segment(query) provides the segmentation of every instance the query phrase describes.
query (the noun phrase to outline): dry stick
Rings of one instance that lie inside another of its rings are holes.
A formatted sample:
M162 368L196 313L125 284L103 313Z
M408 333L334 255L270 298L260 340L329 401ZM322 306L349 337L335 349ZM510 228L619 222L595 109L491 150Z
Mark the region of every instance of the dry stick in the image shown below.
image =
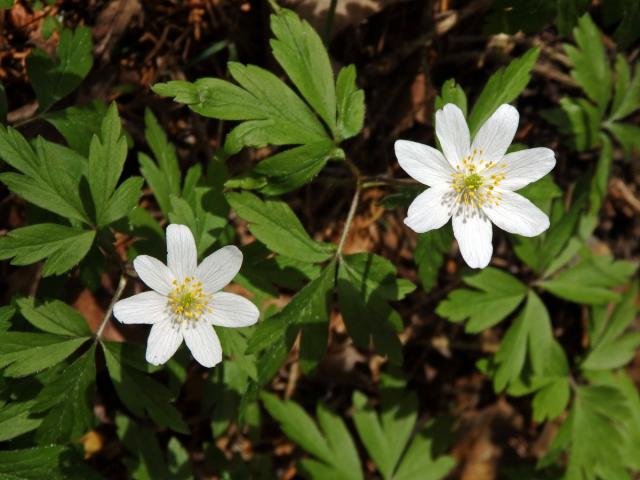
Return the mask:
M105 313L105 315L96 333L95 340L96 344L100 340L104 330L108 322L112 315L114 305L120 298L126 286L127 282L127 276L123 273L120 278L117 288L111 301Z

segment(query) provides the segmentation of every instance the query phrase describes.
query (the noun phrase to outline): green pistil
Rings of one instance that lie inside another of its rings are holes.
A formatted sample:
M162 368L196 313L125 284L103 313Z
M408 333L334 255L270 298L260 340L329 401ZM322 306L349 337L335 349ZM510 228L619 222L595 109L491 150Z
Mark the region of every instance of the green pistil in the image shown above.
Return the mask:
M468 191L474 191L481 187L483 183L483 180L481 176L477 174L472 174L464 178L464 184L465 186Z

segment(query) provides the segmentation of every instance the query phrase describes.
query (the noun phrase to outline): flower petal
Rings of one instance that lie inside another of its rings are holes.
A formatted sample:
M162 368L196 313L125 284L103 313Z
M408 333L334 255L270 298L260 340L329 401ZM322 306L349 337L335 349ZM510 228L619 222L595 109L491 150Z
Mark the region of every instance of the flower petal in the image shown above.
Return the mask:
M243 259L243 254L236 246L225 246L209 255L196 269L195 275L203 284L203 290L209 293L215 293L230 283L240 270Z
M403 221L408 227L418 233L422 233L439 228L446 224L451 217L451 199L447 197L453 194L452 187L448 184L440 184L426 190L415 198L409 207L407 216Z
M507 104L503 104L493 113L481 127L475 136L471 151L478 150L475 158L476 162L483 160L486 162L497 162L501 161L513 139L517 130L519 119L518 111L512 106Z
M141 280L149 287L161 294L166 295L173 289L172 283L175 278L173 274L165 264L153 257L146 255L139 255L134 260L133 265Z
M470 268L484 268L489 264L492 254L492 226L489 220L481 211L469 208L463 209L461 208L454 214L452 222L454 235L458 243L462 256Z
M554 152L547 148L533 148L507 154L503 159L502 163L506 164L506 168L503 170L506 176L504 180L500 183L500 187L512 191L518 190L531 183L543 177L553 169L556 163Z
M502 190L495 192L502 197L497 205L485 205L483 209L485 213L496 226L510 233L531 237L538 235L545 231L549 226L549 219L545 213L523 196L507 190Z
M180 325L175 323L170 320L166 320L154 324L151 329L147 343L146 360L153 365L159 365L164 363L173 356L182 342L183 336Z
M154 291L147 291L116 302L113 308L113 314L116 319L125 324L153 324L168 319L166 312L167 302L167 298Z
M226 327L237 328L249 326L255 324L259 317L260 313L257 307L249 300L239 295L226 292L219 292L214 294L212 299L209 304L212 310L206 317L208 321L214 325Z
M442 109L437 111L435 116L436 120L436 133L445 157L453 168L457 166L461 165L462 159L468 154L470 143L470 133L462 110L454 104L446 104Z
M183 329L184 337L186 344L196 361L205 367L211 368L222 361L222 348L219 340L212 326L206 322L198 321L188 325Z
M185 225L172 224L167 227L166 233L167 247L167 266L179 281L185 280L184 278L193 276L196 270L197 264L197 253L195 241L191 230Z
M403 140L397 140L394 146L396 156L400 165L406 173L423 184L430 186L441 183L449 182L454 171L441 152L429 146L415 142Z

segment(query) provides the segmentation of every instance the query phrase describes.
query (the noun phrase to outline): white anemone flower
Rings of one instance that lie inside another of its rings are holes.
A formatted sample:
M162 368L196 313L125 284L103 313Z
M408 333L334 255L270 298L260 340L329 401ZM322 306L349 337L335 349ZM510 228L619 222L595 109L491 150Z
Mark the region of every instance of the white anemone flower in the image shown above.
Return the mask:
M421 233L442 227L452 218L453 232L464 260L471 268L484 268L489 264L492 254L492 223L508 232L528 237L539 235L549 227L548 216L527 199L514 192L541 178L553 169L555 162L554 152L547 148L533 148L506 154L515 135L519 120L518 110L508 104L501 105L481 127L471 143L469 130L462 111L455 104L446 104L435 116L436 134L442 148L442 153L434 148L415 142L400 140L395 143L395 152L401 167L412 177L430 188L417 196L409 207L404 223L416 232Z
M259 316L258 308L249 300L239 295L221 291L239 272L244 257L236 246L226 246L211 254L198 265L195 241L190 229L183 225L172 224L166 229L167 249L167 266L152 256L140 255L134 259L134 268L143 282L152 289L117 302L113 309L114 316L121 322L127 324L153 324L147 342L146 360L153 365L163 364L172 357L184 340L196 361L206 367L212 367L222 361L222 350L220 342L212 326L239 328L255 324Z

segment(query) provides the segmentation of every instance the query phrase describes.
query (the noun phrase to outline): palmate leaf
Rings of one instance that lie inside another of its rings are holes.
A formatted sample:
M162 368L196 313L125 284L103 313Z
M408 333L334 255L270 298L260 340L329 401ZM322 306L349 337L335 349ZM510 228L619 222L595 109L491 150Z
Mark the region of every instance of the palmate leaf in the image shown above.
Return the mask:
M43 50L35 49L27 59L27 71L38 100L40 112L45 112L54 104L76 89L90 70L93 64L91 30L86 27L79 27L74 31L67 29L62 30L59 43L56 52L56 59L50 58Z
M229 192L226 196L228 202L241 218L249 222L249 228L254 236L273 251L303 262L320 262L329 259L335 250L335 245L316 242L310 237L293 211L284 201L273 199L262 200L254 194L247 192Z
M295 149L278 152L273 159L263 160L249 178L234 179L235 185L250 188L264 187L264 194L279 195L311 181L330 159L344 159L344 152L337 147L337 143L358 133L362 128L364 117L364 92L356 86L356 71L354 65L342 68L335 82L327 52L319 36L308 23L289 10L280 8L271 18L271 27L275 37L271 42L273 54L302 96L301 98L279 78L260 67L229 62L228 66L230 74L239 86L220 79L208 78L200 79L193 83L179 81L157 84L152 88L160 95L173 97L176 102L187 104L194 111L208 117L242 122L231 131L225 140L224 155L233 155L245 147L261 147L267 145L301 145Z
M146 363L140 353L136 362L132 360L128 345L109 342L102 342L103 349L109 374L112 380L119 398L136 415L142 417L147 413L157 424L167 427L181 433L189 433L188 428L177 409L170 403L173 399L173 394L163 385L146 374Z
M123 415L117 415L115 420L118 436L126 448L135 458L125 457L124 461L133 480L150 480L164 478L173 480L169 473L168 467L164 456L153 430L149 427L145 425L136 424L133 420Z
M66 147L49 142L39 137L34 143L35 150L17 130L0 125L0 158L20 172L6 172L0 174L0 179L9 189L29 202L64 217L91 224L91 216L85 206L85 195L81 196L81 179L87 168L86 161L83 157Z
M442 228L418 235L418 240L415 252L415 259L418 269L418 273L424 290L428 291L437 285L438 276L440 269L444 263L445 255L450 251L453 238L453 234L452 230L448 225Z
M33 325L39 329L52 334L83 337L87 337L91 335L91 331L84 317L75 309L62 301L56 300L50 301L35 307L32 299L23 298L16 301L22 315Z
M88 480L96 478L96 476L87 476L86 469L78 469L78 463L70 463L69 458L72 451L68 447L57 445L51 445L19 450L8 450L0 451L0 480L40 480L44 478L55 480L70 480L84 478Z
M396 278L396 268L384 258L371 254L354 254L343 256L339 267L338 290L338 298L341 312L348 332L358 347L367 350L373 344L377 353L387 356L393 363L402 364L402 346L397 336L403 327L401 316L387 302L401 299L415 288L410 282Z
M317 415L321 430L301 406L293 401L281 401L274 395L263 391L260 397L268 413L277 420L285 434L292 440L316 458L312 459L305 459L301 461L301 470L309 478L333 478L343 480L359 480L363 478L360 460L352 438L343 420L319 402L317 409Z
M79 229L56 224L39 224L12 230L5 236L0 238L0 259L12 258L12 265L28 265L46 259L43 270L43 277L61 274L71 269L83 259L89 250L95 237L95 231Z
M433 450L433 434L429 424L422 428L412 437L417 417L417 398L412 394L408 394L401 388L399 392L394 389L382 394L380 414L369 404L366 395L356 391L353 396L354 414L353 419L358 433L368 453L385 480L396 479L408 480L412 478L424 478L430 480L437 480L445 477L455 465L455 459L441 454ZM419 477L411 476L419 473Z
M4 406L0 407L0 441L5 441L10 440L23 434L35 430L42 423L42 419L37 417L32 417L32 408L35 401L27 401L25 402L12 402Z
M453 322L459 322L469 319L465 329L468 333L477 333L498 323L508 316L523 300L527 292L527 287L514 277L503 271L490 267L478 273L464 277L464 282L479 290L457 289L450 293L448 297L439 304L436 310L437 314Z

